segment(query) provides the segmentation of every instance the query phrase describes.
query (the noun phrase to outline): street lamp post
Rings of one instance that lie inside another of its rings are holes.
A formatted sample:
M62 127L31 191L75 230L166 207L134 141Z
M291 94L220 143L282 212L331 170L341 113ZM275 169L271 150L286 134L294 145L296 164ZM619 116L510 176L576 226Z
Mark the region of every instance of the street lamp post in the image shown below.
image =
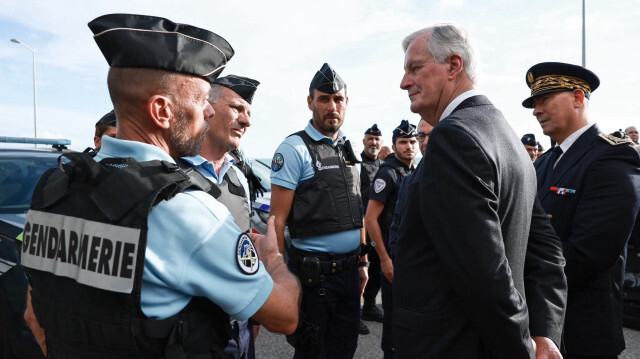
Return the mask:
M36 60L35 56L37 50L31 47L19 40L15 39L11 39L11 42L17 43L27 48L32 52L33 60L33 90L34 112L34 137L37 138L37 103L36 80Z

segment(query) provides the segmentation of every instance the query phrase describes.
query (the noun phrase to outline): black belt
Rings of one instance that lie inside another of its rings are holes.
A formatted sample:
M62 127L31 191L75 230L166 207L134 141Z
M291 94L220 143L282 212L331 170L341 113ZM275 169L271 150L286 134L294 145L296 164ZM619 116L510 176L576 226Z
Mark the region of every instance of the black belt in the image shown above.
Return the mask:
M352 252L344 254L336 254L304 251L291 246L289 249L289 260L295 268L299 268L305 257L314 257L318 259L321 273L325 275L331 274L335 274L357 267L360 253L360 248Z

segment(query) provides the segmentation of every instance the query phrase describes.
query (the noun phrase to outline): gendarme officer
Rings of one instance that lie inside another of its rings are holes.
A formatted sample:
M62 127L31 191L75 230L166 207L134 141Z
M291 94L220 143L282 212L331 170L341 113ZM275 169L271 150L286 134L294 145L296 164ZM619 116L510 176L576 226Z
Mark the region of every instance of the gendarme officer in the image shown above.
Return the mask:
M418 151L418 147L416 126L412 125L406 120L402 120L399 126L394 129L392 137L392 146L395 156L385 161L376 175L370 195L370 199L365 216L365 224L369 236L375 244L375 250L380 258L382 273L381 284L384 315L383 330L381 344L385 359L393 359L394 351L392 331L392 298L393 264L389 246L389 231L395 211L401 183L404 178L412 172L414 168L413 161Z
M632 230L639 204L640 186L640 160L630 141L603 134L596 124L590 123L588 107L591 93L598 87L600 81L594 73L583 67L566 63L548 62L535 65L526 72L526 82L531 90L531 96L523 101L523 106L532 109L545 134L558 144L547 154L534 163L537 172L538 196L544 209L551 219L551 223L562 242L568 291L562 350L565 358L615 358L625 347L622 329L622 287L624 272L625 246Z
M360 174L362 201L364 210L366 210L369 200L369 193L377 172L383 162L378 156L383 143L381 130L374 124L365 131L363 141L364 149L361 154L361 170ZM383 313L376 305L376 297L380 289L380 261L375 251L370 251L368 255L370 263L369 272L369 279L365 288L363 296L363 303L361 317L363 320L383 322ZM368 334L369 330L362 322L360 325L360 334ZM367 234L367 243L370 244L371 240Z
M211 32L158 17L123 14L101 16L88 24L110 67L108 85L118 122L117 138L103 137L102 148L94 158L84 154L73 153L64 155L71 161L45 173L35 191L24 229L22 259L32 281L32 299L35 312L46 333L49 358L219 358L230 337L229 316L241 320L253 317L269 328L288 334L297 326L299 286L278 255L273 229L268 237L245 235L235 224L227 209L193 184L189 176L179 169L172 158L199 154L207 123L214 112L207 100L211 81L215 80L233 54L231 46L221 37Z
M244 233L251 230L250 213L250 192L249 185L243 171L236 164L236 159L231 156L229 152L238 149L242 137L251 123L250 117L251 113L250 107L259 82L249 78L233 75L217 78L212 85L209 101L215 112L214 116L208 120L210 126L206 133L200 155L181 159L177 161L180 166L184 166L188 169L193 168L204 177L204 181L211 186L208 192L228 209L237 225ZM251 359L255 358L253 327L248 320L233 320L232 325L233 337L225 349L226 353L232 354L234 358Z
M272 161L272 184L271 215L276 216L276 227L280 249L284 250L284 228L287 223L291 234L292 245L289 251L289 267L299 278L303 286L303 296L301 310L303 316L295 337L296 358L352 358L356 350L358 334L360 297L367 280L366 256L361 256L360 246L365 243L359 175L356 164L358 160L340 129L343 122L348 102L346 86L340 77L328 64L324 64L311 81L307 103L313 115L305 129L290 136L278 147Z

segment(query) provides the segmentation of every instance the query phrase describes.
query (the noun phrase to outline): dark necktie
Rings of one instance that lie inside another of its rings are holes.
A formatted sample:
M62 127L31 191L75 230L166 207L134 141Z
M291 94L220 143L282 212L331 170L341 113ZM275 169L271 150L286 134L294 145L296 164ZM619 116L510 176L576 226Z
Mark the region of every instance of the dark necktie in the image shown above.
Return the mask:
M552 150L548 161L548 165L546 174L547 178L549 178L554 169L554 165L557 161L559 157L563 152L563 151L560 146L555 146Z

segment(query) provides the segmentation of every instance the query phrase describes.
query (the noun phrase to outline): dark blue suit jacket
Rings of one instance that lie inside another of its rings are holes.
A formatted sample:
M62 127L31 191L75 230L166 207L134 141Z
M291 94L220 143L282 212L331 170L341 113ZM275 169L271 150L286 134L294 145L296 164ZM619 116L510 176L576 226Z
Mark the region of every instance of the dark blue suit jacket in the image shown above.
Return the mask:
M536 199L535 170L519 139L498 110L483 96L475 96L465 100L433 129L424 157L408 181L401 211L394 269L393 297L393 330L397 358L534 358L530 334L550 337L557 341L564 311L566 289L560 245L547 220ZM533 242L529 237L529 231L538 233Z
M636 150L625 144L613 145L601 137L598 126L594 125L581 135L560 159L551 173L547 173L549 155L545 155L535 162L538 184L538 196L546 212L550 215L552 224L563 245L563 253L566 260L565 271L569 288L563 340L565 352L573 354L611 356L619 354L625 348L622 330L622 287L624 272L625 245L633 227L639 204L638 199L640 188L640 159Z

